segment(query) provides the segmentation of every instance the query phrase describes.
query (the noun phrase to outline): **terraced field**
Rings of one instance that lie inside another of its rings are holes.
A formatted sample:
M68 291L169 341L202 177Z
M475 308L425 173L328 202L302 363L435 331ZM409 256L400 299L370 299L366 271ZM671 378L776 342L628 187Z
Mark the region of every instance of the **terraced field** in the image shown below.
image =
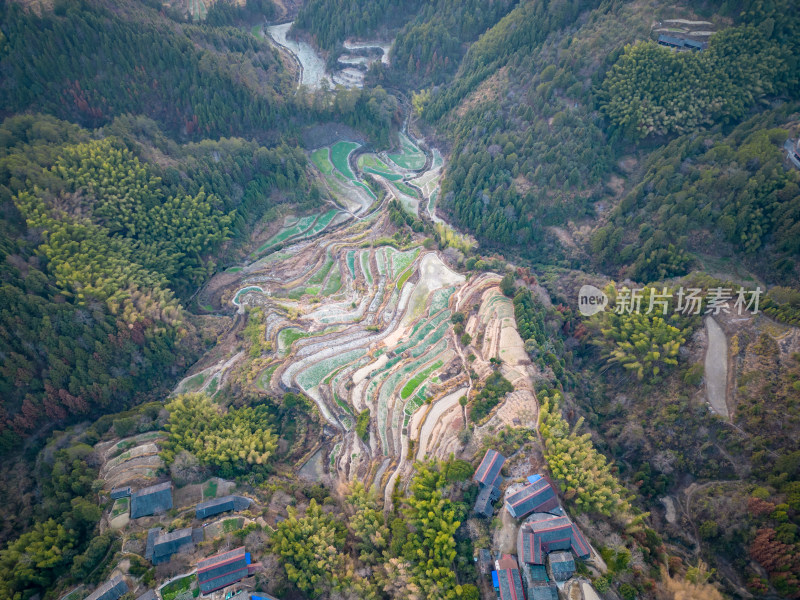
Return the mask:
M417 147L405 133L401 132L398 135L401 148L401 152L397 154L391 154L387 156L392 162L403 169L418 170L424 167L426 160L425 154Z
M334 435L324 443L322 465L331 479L343 481L359 479L384 490L388 502L393 486L409 481L414 459L429 456L443 457L464 447L458 438L465 425L458 399L477 392L483 380L499 367L516 388L511 409L503 402L476 432L479 437L491 432L498 423L512 422L535 425L536 405L530 381L531 366L516 329L510 301L498 291L500 276L486 273L467 279L449 266L438 252L422 249L422 235L400 248L384 243L396 231L383 207L344 223L337 223L335 209L305 221L287 221L284 249L232 273L238 278L223 295L241 314L259 306L264 334L261 357L255 357L237 341L238 354L193 373L178 386L180 392L188 389L216 391L238 367L256 359L247 383L255 391L279 396L288 390L307 394ZM342 184L336 175L355 178L347 158L357 145L343 142L312 152L312 160L328 183ZM454 333L450 317L457 311L466 314L465 327L475 341L466 349ZM392 172L387 162L369 153L358 158L359 169ZM435 192L439 173L417 177L419 190ZM356 416L369 409L368 431L362 440L355 432ZM356 194L355 185L338 189L340 193ZM504 361L500 367L494 365L492 358ZM306 239L320 226L313 241Z

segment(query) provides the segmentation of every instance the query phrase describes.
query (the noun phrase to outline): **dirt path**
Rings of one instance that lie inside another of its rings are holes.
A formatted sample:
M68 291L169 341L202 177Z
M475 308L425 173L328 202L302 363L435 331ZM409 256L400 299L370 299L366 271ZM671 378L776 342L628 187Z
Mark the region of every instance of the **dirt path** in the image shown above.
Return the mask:
M707 399L713 410L725 419L729 419L729 412L726 400L728 365L728 349L726 336L722 329L712 317L708 316L705 321L708 343L705 359L705 372Z

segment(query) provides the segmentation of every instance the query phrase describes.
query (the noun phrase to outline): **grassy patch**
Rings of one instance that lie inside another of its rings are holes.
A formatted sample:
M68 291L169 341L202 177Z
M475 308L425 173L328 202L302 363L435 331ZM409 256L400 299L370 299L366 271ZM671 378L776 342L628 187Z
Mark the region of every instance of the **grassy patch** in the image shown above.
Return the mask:
M278 340L279 348L283 349L288 352L292 344L297 340L302 338L309 337L310 333L297 328L288 328L283 330L279 333Z
M195 391L200 388L203 384L205 380L206 375L203 373L199 373L191 378L185 383L184 387L184 391L189 392Z
M426 378L434 371L444 365L440 359L432 365L420 372L405 385L401 391L401 399L407 399Z
M203 491L203 498L208 499L215 498L217 493L218 486L218 482L215 480L210 480L206 485Z
M328 296L335 293L340 289L342 284L341 279L341 271L338 265L331 274L325 286L322 291L322 295Z
M327 148L321 148L312 152L311 157L312 161L323 174L330 175L333 173L333 166L329 158Z
M370 412L368 408L358 414L357 418L356 429L357 434L361 440L366 442L368 437L368 429L370 418Z
M273 374L279 365L275 364L268 367L264 370L260 376L257 381L257 386L264 390L268 390L270 388L271 380Z
M348 155L360 145L353 142L338 142L332 146L330 152L331 160L335 168L350 180L355 179L355 177L350 168L348 162Z
M411 275L415 269L409 267L400 277L397 282L396 286L399 291L403 286Z
M196 580L196 576L194 574L171 582L161 589L161 596L163 600L173 600L178 596L191 589Z
M117 517L127 512L129 505L129 500L126 496L125 498L120 498L116 500L112 508L111 517L112 519Z
M243 521L240 517L235 518L225 519L222 524L223 532L226 533L230 533L239 529L241 529L242 521Z

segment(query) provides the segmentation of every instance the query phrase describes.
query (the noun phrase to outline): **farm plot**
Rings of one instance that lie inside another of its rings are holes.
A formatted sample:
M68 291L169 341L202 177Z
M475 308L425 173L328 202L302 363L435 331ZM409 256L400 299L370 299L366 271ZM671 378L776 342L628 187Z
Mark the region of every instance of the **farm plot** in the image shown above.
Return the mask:
M306 281L306 285L311 286L320 284L324 281L327 276L333 265L333 258L327 253L326 258L324 263L321 268L317 271Z
M353 142L340 141L336 143L331 147L330 152L331 161L334 167L348 179L354 180L355 176L349 166L348 161L349 156L360 144Z
M199 592L196 582L197 578L195 574L171 581L165 585L160 589L160 594L163 600L182 600L185 598L192 598L196 596L195 591Z
M334 371L363 356L367 351L362 348L358 348L353 350L339 354L314 364L299 373L296 378L297 384L302 388L307 391L318 386L326 376Z
M311 336L311 334L301 329L292 327L281 330L278 336L278 350L286 354L288 354L292 344L299 339Z
M417 257L421 249L415 248L404 252L396 252L392 253L391 258L392 272L391 277L394 278L409 267Z
M312 214L295 221L290 221L291 225L287 224L287 221L284 222L284 226L278 233L268 240L253 253L254 255L259 254L271 247L287 240L302 233L304 233L312 227L318 216L317 214Z
M405 400L418 388L421 383L427 379L430 374L443 366L443 362L440 359L428 367L419 372L410 380L406 384L401 390L400 395L401 399Z
M398 181L402 179L402 175L394 172L382 161L376 156L372 154L366 154L359 156L358 163L359 168L366 172L383 177L391 181Z
M261 389L266 391L270 389L271 382L272 376L279 365L276 362L276 364L268 366L261 374L257 380L257 386Z
M405 343L395 348L395 353L400 354L416 346L421 342L441 324L448 319L450 315L449 311L444 311L432 319L426 322L421 321L417 328L413 329L411 335ZM445 328L448 326L445 322Z
M317 234L324 230L333 220L339 211L335 209L332 209L321 215L317 221L302 237L309 237Z
M370 250L365 250L361 252L360 258L361 262L362 270L369 285L372 286L373 284L373 279L370 266Z
M323 174L328 175L332 175L334 171L334 167L329 157L329 148L321 148L311 152L311 157L312 161Z
M385 278L387 273L386 263L387 261L387 247L380 247L376 252L376 261L379 275L383 278ZM392 251L394 250L392 247Z
M127 513L129 506L129 500L126 496L125 498L120 498L115 501L111 513L111 520L123 514Z
M341 288L342 282L340 265L336 264L335 268L333 268L328 280L323 288L321 292L323 296L329 296L337 292Z
M355 250L352 250L347 253L346 258L347 265L351 275L351 278L354 279L356 278L355 267Z
M422 190L424 196L426 197L430 196L439 185L440 173L435 171L428 171L419 177L414 179L409 180L409 183L413 184Z
M242 296L250 292L258 292L262 294L264 293L263 287L255 286L248 286L238 291L235 295L232 301L234 305L238 306L242 303L240 301Z
M417 198L418 200L419 195L417 191L401 181L396 181L392 183L397 189L401 193L413 198Z
M401 147L401 153L387 155L390 160L403 169L416 170L422 169L426 163L426 158L423 152L419 150L405 133L401 132L398 135Z
M374 193L367 185L363 183L358 181L354 181L353 183L357 186L361 188L366 191L366 192L373 200L377 200L377 196Z

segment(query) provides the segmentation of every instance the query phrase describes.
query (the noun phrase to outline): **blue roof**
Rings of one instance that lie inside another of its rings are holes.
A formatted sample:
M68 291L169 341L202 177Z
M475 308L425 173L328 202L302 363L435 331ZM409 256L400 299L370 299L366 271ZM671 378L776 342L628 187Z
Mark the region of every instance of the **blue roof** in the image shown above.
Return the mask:
M492 578L493 586L495 589L499 588L499 583L497 571L493 570L491 574Z
M542 476L540 474L536 474L528 477L527 480L532 484L539 480Z

